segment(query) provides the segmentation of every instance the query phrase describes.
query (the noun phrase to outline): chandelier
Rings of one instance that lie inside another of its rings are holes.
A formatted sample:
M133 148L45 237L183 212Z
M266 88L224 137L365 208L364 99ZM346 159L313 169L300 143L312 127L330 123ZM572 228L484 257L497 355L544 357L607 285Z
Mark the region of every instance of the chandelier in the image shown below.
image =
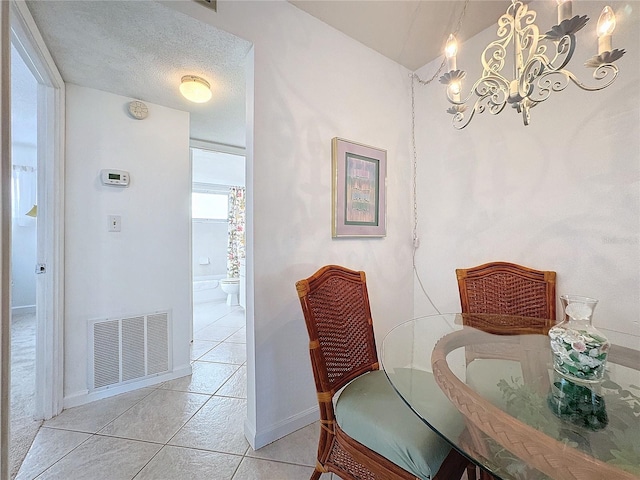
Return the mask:
M587 61L584 66L594 69L595 85L587 85L578 80L575 75L565 68L573 56L576 46L575 34L585 26L589 19L586 15L573 17L571 0L558 0L558 24L541 36L535 22L537 13L519 0L512 0L512 3L498 21L497 39L486 47L481 58L483 69L482 76L474 83L468 96L461 100L462 82L466 75L465 71L457 69L457 44L454 36L450 35L445 48L448 72L440 77L440 82L447 85L447 97L452 106L446 111L453 115L453 126L458 129L466 127L475 115L489 111L492 115L500 114L508 103L522 116L524 125L529 125L531 108L547 99L552 93L564 90L570 81L585 91L597 91L612 85L618 74L618 69L613 63L624 55L625 50L612 49L612 34L616 23L614 11L608 6L604 7L597 24L598 54ZM509 79L501 72L505 66L509 45L513 50L513 62L514 78Z

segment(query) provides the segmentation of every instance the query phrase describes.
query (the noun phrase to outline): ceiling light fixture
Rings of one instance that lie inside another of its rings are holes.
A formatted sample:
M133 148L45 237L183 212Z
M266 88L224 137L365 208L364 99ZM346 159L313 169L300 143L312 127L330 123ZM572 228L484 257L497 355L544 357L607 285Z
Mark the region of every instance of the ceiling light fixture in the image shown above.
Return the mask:
M185 98L195 103L204 103L210 100L212 96L212 93L210 89L210 85L207 81L200 77L192 75L184 75L181 80L180 91Z
M454 105L446 111L453 115L453 126L460 130L468 125L476 113L482 113L488 110L493 115L499 114L508 103L521 114L525 125L529 125L531 108L549 98L551 93L564 90L570 81L585 91L596 91L608 87L617 78L618 68L612 63L624 55L625 50L613 49L611 39L615 24L615 14L609 5L603 9L597 24L598 54L587 61L584 66L595 69L592 77L599 83L587 85L578 80L574 74L565 69L572 57L576 47L575 33L582 29L590 19L585 15L572 17L572 0L557 0L558 24L541 36L535 22L537 13L519 0L512 0L512 3L498 21L498 37L485 48L481 58L483 69L482 76L474 83L468 96L461 101L462 82L466 75L465 71L457 69L456 57L458 48L454 35L450 35L445 48L445 54L448 72L440 77L440 82L447 85L447 99ZM513 50L514 79L509 79L501 74L507 55L507 48L511 43ZM468 101L474 102L473 107L467 112Z

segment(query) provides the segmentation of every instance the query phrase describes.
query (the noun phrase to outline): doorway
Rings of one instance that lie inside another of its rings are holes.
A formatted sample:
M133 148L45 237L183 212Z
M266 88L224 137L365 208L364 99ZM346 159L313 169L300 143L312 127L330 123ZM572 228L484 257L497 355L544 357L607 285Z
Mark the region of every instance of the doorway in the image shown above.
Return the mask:
M247 399L246 335L244 255L245 239L244 230L245 159L243 150L223 147L226 151L220 151L221 146L207 145L203 148L201 141L199 147L192 146L190 150L192 173L192 228L191 232L192 250L192 293L191 358L194 372L214 368L229 369L230 376L220 389L218 394Z
M196 334L230 313L239 319L233 323L238 324L241 315L244 328L245 289L244 278L244 215L245 159L243 149L216 145L203 145L200 141L198 147L192 146L190 150L192 170L192 296L193 307L192 338L192 357L212 346L209 342L221 340L222 335L200 335ZM238 279L234 287L229 286L228 278Z
M12 90L11 140L12 156L11 178L12 194L11 226L13 235L11 280L14 300L9 307L14 336L11 347L12 357L8 369L12 370L11 401L2 415L7 415L12 425L11 438L1 446L7 449L8 466L7 473L15 474L42 420L50 418L62 410L63 388L62 376L63 358L62 330L63 314L63 278L64 250L62 229L64 182L63 154L64 148L64 83L34 24L26 4L11 1L9 30L2 33L10 37L11 50Z
M13 45L11 51L12 168L11 191L12 201L11 336L11 395L10 408L11 414L10 475L14 476L29 448L42 422L36 419L36 380L35 376L37 319L36 314L36 284L35 269L37 254L37 95L38 83Z

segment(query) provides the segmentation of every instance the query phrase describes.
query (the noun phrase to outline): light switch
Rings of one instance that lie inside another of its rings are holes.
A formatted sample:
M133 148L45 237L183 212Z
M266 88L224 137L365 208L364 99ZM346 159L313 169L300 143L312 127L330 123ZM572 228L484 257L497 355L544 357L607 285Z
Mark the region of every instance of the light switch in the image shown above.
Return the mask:
M121 230L121 216L117 215L108 215L108 231L111 232L120 232Z

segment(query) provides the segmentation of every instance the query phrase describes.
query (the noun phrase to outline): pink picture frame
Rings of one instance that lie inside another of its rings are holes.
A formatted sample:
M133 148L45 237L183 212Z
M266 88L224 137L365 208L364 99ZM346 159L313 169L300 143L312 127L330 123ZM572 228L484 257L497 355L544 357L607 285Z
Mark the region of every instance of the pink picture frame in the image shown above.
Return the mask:
M332 190L332 237L386 237L386 163L387 151L381 149L353 142L336 137L332 139L332 171L333 175Z

